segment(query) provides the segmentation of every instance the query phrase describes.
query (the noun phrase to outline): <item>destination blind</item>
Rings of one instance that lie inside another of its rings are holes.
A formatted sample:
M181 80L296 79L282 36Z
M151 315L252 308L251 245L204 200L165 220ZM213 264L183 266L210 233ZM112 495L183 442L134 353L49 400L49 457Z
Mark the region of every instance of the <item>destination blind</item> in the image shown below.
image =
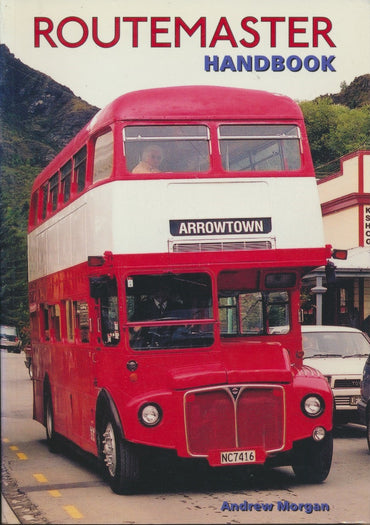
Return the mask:
M229 235L262 234L270 233L272 228L271 218L267 217L261 218L222 218L200 219L188 219L170 220L170 231L171 235L176 236Z

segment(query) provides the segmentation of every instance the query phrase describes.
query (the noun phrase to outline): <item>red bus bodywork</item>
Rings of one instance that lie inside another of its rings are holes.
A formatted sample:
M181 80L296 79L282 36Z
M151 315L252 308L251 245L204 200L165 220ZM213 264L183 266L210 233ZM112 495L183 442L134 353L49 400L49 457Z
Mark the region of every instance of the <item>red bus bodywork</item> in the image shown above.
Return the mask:
M124 95L99 112L36 179L32 191L29 227L29 286L33 365L34 419L45 425L51 446L59 433L104 460L113 490L122 494L132 491L140 480L140 460L144 446L174 449L180 457L205 458L211 466L271 464L291 464L298 475L310 481L322 481L328 474L331 462L332 392L321 373L304 365L299 317L300 277L315 267L325 265L332 252L323 242L320 208L305 126L299 107L287 97L251 90L197 86L148 90ZM144 319L134 313L135 307L146 302L160 278L166 278L181 306L174 317ZM132 160L142 145L157 142L169 158L166 171L135 173ZM137 332L146 333L146 339L137 343ZM189 167L189 157L198 167Z

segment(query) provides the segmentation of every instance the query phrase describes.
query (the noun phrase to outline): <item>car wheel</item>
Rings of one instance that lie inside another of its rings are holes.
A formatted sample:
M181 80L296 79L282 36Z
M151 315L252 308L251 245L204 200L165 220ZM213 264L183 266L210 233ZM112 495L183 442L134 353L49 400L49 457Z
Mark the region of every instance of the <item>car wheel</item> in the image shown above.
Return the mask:
M326 479L329 473L331 467L333 448L333 438L331 433L328 433L322 441L316 442L312 439L305 440L296 444L293 450L293 457L292 468L298 480L307 483L320 483Z
M135 492L138 485L140 469L139 464L140 460L138 451L136 446L122 439L118 430L117 425L113 417L109 416L101 427L103 431L99 438L100 457L103 462L104 472L112 490L118 494L131 494Z

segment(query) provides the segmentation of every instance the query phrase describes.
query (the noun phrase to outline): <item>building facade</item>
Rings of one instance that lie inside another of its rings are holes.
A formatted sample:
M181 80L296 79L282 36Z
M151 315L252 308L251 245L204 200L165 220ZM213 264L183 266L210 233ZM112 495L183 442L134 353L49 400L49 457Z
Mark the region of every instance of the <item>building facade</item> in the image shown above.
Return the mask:
M335 264L336 281L332 282L327 275L324 267L319 268L306 277L305 284L315 296L313 307L310 312L304 312L305 316L304 322L316 324L347 325L357 327L369 332L370 314L370 151L362 150L342 157L340 171L318 181L318 186L323 218L325 242L332 245L333 249L345 249L349 252L346 260L331 260Z

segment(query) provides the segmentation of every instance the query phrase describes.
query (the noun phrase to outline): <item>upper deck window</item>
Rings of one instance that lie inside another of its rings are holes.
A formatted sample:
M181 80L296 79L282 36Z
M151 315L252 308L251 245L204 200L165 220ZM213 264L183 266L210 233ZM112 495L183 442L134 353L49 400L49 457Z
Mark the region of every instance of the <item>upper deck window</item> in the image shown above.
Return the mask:
M45 219L47 214L48 200L48 192L49 186L47 182L42 188L42 219Z
M210 164L209 155L209 131L207 127L202 125L165 125L157 126L129 126L124 128L124 145L128 171L134 173L185 172L203 172L208 170Z
M56 174L51 177L50 182L50 194L51 208L53 212L57 209L58 199L58 195L59 187L58 189L59 181L59 176L57 172Z
M300 137L299 128L294 125L273 125L265 124L263 125L220 125L219 130L220 152L221 152L223 168L227 171L287 171L296 170L301 167L300 142Z
M93 183L107 178L111 175L113 164L113 136L112 132L108 132L103 135L99 136L96 140L95 145L94 160Z
M70 159L61 169L61 182L62 188L63 202L67 202L70 198L71 194L71 190L72 170L72 162Z
M79 150L73 158L74 162L75 181L77 184L77 191L80 192L85 188L86 178L86 163L87 153L86 146L85 146Z

